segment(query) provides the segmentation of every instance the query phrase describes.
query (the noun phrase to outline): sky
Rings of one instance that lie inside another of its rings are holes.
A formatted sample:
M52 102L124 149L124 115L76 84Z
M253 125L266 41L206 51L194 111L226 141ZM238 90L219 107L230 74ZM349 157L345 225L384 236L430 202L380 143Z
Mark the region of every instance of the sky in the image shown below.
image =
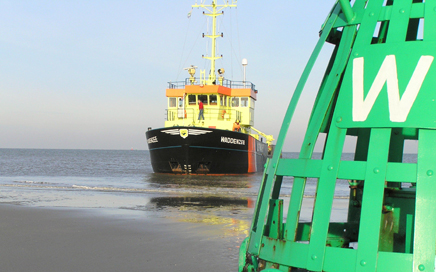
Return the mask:
M159 1L135 0L48 0L0 0L0 148L113 149L147 149L145 133L148 127L157 128L164 126L166 104L165 90L169 81L183 80L189 75L182 69L193 64L204 70L209 64L201 58L210 51L207 39L200 36L207 31L208 22L201 9L192 9L191 18L187 16L196 0ZM287 108L296 85L317 41L320 28L336 0L312 1L300 1L279 0L271 2L239 0L237 8L226 9L224 15L219 17L219 32L223 32L224 37L218 40L218 53L224 56L216 65L226 69L226 78L241 81L243 76L241 61L244 57L249 61L246 70L247 80L253 82L259 92L257 97L255 119L255 128L277 137ZM312 105L332 47L326 46L326 57L321 57L305 89L284 145L284 151L296 151L300 149Z

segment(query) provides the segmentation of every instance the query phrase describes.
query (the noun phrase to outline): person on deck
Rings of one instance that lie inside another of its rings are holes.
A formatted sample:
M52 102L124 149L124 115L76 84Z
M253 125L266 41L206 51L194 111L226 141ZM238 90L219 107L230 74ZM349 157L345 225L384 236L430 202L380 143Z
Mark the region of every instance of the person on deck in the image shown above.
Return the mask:
M200 100L198 103L199 107L199 112L198 119L199 121L201 117L203 121L204 119L204 109L202 101Z
M233 129L231 130L235 131L240 132L240 129L239 120L235 120L237 121L233 124Z

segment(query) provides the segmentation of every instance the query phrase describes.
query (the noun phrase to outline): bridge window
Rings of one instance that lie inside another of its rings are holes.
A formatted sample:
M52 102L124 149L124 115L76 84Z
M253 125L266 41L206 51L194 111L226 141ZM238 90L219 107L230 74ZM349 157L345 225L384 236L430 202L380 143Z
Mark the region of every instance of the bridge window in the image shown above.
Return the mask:
M176 107L176 98L174 97L170 97L169 100L169 107Z
M203 104L207 105L208 103L208 96L206 95L198 95L198 100L203 102Z
M248 107L248 97L242 97L241 100L241 107Z
M189 105L195 105L196 103L196 95L189 95L188 98Z
M239 107L239 97L233 97L232 100L232 107Z
M217 105L217 95L210 95L209 100L210 98L210 105Z
M220 100L221 98L221 106L227 106L227 98L228 100L227 96L221 96Z

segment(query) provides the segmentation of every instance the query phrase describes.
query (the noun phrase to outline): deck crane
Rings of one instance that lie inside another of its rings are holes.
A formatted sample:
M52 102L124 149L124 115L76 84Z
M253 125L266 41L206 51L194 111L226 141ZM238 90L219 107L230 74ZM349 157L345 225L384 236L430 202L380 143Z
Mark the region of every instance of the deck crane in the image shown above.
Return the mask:
M274 140L273 135L268 135L264 133L253 127L251 127L251 129L258 133L260 135L264 137L265 138L268 145L268 152L269 154L272 150L272 148L271 144L275 139Z

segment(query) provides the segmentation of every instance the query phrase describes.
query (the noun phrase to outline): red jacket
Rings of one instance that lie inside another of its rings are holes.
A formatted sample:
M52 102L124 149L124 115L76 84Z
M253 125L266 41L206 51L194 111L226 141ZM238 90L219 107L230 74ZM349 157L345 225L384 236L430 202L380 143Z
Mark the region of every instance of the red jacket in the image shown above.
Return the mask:
M199 109L202 110L203 108L203 104L200 100L199 105Z

